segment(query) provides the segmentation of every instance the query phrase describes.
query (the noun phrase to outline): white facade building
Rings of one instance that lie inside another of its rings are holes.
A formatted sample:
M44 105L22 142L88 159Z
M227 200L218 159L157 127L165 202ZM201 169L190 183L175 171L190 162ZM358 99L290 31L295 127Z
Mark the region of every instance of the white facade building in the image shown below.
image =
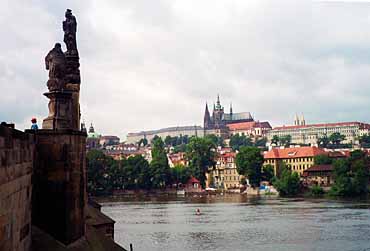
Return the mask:
M129 144L134 144L138 143L141 139L145 138L147 139L149 143L156 135L160 137L164 140L166 136L177 137L181 135L183 136L187 135L189 137L194 136L203 137L204 135L204 129L200 126L179 126L177 127L172 127L160 129L158 130L144 131L136 133L128 133L126 143Z
M326 135L328 137L334 133L339 133L345 136L345 140L341 143L348 144L358 144L358 137L367 134L369 134L370 124L359 122L341 122L339 123L328 123L318 124L300 125L288 126L276 127L272 130L267 133L268 142L271 142L271 140L275 135L279 137L290 135L292 144L307 144L316 145L319 138L320 138Z

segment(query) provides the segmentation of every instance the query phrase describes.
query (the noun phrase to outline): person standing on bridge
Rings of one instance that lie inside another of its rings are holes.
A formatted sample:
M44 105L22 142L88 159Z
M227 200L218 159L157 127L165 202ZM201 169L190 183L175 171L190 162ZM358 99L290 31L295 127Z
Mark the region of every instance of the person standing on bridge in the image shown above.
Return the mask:
M32 118L31 120L32 124L31 126L31 130L38 130L37 119L36 118Z

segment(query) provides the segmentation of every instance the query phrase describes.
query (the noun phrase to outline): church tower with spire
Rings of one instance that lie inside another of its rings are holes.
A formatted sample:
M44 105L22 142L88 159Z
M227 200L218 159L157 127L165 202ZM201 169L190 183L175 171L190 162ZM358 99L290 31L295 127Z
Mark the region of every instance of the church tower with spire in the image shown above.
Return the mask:
M294 124L295 126L299 126L300 125L300 121L298 115L297 114L295 115Z
M217 100L215 108L213 111L213 117L212 115L213 122L216 127L221 127L223 124L224 111L224 107L221 106L220 99L219 95L217 95Z
M253 122L254 120L250 113L248 112L234 113L233 110L232 103L230 103L230 112L225 112L224 108L221 104L220 100L220 96L218 93L216 103L213 103L213 110L211 114L208 108L208 103L206 103L205 111L204 116L204 135L212 134L223 137L226 137L228 133L228 125L237 123L248 122Z
M233 110L232 107L232 103L230 103L230 117L232 121Z
M210 115L208 108L208 103L206 103L204 118L204 129L210 129L212 127L212 123Z

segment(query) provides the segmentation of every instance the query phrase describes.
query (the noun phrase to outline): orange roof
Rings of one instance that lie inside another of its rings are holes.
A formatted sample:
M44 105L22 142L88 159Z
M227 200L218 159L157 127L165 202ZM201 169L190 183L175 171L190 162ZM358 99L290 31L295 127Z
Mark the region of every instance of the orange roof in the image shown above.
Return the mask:
M260 127L267 128L271 128L270 124L268 122L264 122L252 121L250 122L243 122L239 123L227 124L227 126L229 129L230 130L249 130L253 128Z
M229 157L236 157L236 153L234 152L228 152L223 154L220 156L226 158Z
M281 159L294 158L311 157L323 154L328 154L323 149L316 147L297 147L295 148L287 148L283 149L275 148L270 151L264 153L264 158L267 159Z
M303 128L320 127L331 127L342 126L346 126L357 125L363 128L370 128L370 124L363 123L359 122L339 122L337 123L324 123L318 124L300 125L295 125L287 126L275 127L274 130L279 130L296 129Z

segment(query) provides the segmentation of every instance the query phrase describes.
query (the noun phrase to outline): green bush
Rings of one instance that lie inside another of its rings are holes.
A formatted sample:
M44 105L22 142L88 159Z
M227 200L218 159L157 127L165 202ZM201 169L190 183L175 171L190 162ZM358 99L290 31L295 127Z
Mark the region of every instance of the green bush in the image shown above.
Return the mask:
M334 168L333 172L335 181L329 192L330 196L348 197L365 195L368 193L369 175L369 171L368 167L370 163L369 157L367 157L365 153L359 150L354 150L356 151L351 152L351 156L347 159L340 159L334 162Z
M301 189L299 176L297 172L292 172L286 168L285 167L282 171L281 176L280 178L276 178L273 183L274 187L278 190L280 196L284 196L288 197L290 196L294 196L300 193Z
M324 191L322 187L318 185L315 185L311 187L310 190L310 195L313 196L320 196L324 194Z

